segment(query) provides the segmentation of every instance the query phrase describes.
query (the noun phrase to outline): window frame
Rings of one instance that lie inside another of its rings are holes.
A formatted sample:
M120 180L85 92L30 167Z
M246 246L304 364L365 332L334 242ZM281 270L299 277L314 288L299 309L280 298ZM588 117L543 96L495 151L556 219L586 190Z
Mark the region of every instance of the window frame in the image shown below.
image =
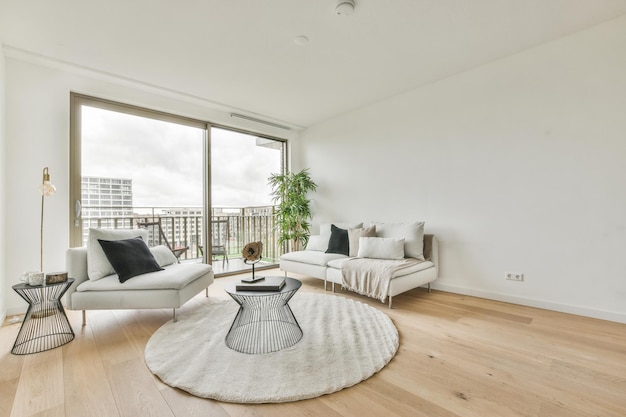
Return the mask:
M82 228L82 220L76 204L82 204L82 164L81 160L82 154L82 118L81 106L85 105L107 110L198 128L204 130L203 149L203 219L202 238L207 244L207 249L203 255L203 263L212 263L207 253L211 253L210 223L212 206L211 197L211 128L217 128L264 138L282 143L281 171L285 172L288 167L289 143L287 139L222 124L187 117L92 96L70 92L70 138L69 207L70 247L79 247L83 245Z

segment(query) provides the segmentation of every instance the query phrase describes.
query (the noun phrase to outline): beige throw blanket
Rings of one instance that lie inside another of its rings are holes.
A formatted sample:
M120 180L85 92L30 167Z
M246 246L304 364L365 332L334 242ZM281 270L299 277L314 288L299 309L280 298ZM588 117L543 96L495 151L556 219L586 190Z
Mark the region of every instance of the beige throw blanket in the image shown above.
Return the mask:
M389 260L362 258L354 258L343 262L342 271L343 280L342 285L347 289L385 302L388 292L391 279L396 272L422 262L416 259Z

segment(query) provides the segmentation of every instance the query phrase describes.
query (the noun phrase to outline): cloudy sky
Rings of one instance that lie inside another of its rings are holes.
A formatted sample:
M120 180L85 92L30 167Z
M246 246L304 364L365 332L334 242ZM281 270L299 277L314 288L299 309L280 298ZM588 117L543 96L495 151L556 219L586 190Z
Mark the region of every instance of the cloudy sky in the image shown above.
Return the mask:
M203 130L90 107L83 107L82 118L82 175L133 179L133 204L137 207L200 207L202 203L202 173L203 157L202 148ZM212 203L214 207L245 207L271 204L267 179L271 174L280 170L280 150L256 146L256 137L220 129L212 129L211 136Z

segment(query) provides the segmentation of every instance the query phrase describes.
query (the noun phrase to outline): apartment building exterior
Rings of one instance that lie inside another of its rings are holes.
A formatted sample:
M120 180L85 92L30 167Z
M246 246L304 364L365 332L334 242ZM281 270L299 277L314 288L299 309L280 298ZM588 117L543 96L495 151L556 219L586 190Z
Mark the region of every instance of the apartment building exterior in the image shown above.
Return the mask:
M112 228L132 228L133 206L133 198L132 179L122 178L89 176L82 177L81 186L82 214L81 215L83 223L83 242L86 243L88 235L89 228L103 227Z

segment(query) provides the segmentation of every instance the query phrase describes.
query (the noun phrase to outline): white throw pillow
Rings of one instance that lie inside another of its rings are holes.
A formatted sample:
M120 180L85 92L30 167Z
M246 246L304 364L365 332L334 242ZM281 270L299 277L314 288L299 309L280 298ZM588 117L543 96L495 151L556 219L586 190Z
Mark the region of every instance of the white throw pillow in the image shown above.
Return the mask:
M360 237L359 242L358 257L364 258L387 259L404 259L404 247L405 243L404 239L373 237Z
M413 222L411 223L371 223L376 225L376 233L378 237L391 238L402 238L405 240L404 249L404 256L421 260L424 260L423 251L424 229L424 222Z
M306 248L306 250L317 251L325 252L328 249L329 237L328 235L310 235Z
M128 239L140 236L146 243L148 239L148 231L145 229L102 229L90 228L87 246L88 251L87 254L88 278L94 281L115 273L115 270L107 258L98 241L98 239L113 241L118 240Z
M169 248L165 245L159 245L149 248L152 254L157 262L161 267L173 264L179 261Z

